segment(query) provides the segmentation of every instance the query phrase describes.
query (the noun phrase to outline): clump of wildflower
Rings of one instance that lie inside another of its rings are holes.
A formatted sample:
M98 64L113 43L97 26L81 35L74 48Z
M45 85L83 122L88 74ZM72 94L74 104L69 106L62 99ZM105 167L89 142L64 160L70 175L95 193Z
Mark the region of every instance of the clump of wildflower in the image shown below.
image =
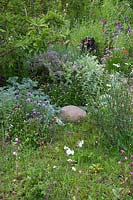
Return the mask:
M82 140L77 143L77 147L81 148L83 146L84 142L84 140Z
M74 155L74 150L71 150L69 147L65 146L64 145L64 150L65 150L67 155L69 156L70 155Z

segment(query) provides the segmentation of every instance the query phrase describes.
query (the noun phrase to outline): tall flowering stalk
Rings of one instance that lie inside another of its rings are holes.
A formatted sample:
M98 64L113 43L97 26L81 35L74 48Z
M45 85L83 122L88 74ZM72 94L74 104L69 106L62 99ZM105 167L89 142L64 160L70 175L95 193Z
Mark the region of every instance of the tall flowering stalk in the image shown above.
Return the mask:
M124 185L124 189L130 188L129 189L128 195L129 193L129 195L133 195L133 156L132 154L130 158L124 154L126 154L126 151L122 149L120 151L121 156L121 160L118 162L121 166L122 173L122 177L121 175L123 181L122 182Z
M19 139L17 138L16 138L13 144L15 148L15 151L13 152L13 156L15 160L15 176L13 180L13 190L14 198L17 199L17 185L18 175L19 165L18 160L19 156L18 158L18 153L20 149L19 143Z

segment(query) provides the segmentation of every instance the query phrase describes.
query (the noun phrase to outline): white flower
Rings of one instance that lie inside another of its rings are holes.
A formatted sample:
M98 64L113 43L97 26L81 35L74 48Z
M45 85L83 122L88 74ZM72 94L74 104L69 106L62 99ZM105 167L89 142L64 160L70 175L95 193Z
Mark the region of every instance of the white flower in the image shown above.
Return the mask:
M72 171L76 171L76 168L74 167L72 167Z
M17 152L13 152L13 156L17 156Z
M118 161L118 164L121 164L121 161Z
M120 67L120 63L116 64L113 64L114 67L115 65L118 69Z
M68 149L66 151L67 156L68 155L74 155L74 150Z
M53 168L54 169L56 169L58 167L54 165Z
M64 150L68 150L69 148L70 147L64 146Z
M19 143L19 139L17 138L15 138L15 142L13 143L18 144Z
M77 143L77 147L81 147L80 148L83 146L84 142L84 140L82 140Z
M70 163L72 163L74 161L71 159L66 160Z
M67 155L74 155L74 150L72 150L69 148L70 147L64 146L64 150L65 150Z

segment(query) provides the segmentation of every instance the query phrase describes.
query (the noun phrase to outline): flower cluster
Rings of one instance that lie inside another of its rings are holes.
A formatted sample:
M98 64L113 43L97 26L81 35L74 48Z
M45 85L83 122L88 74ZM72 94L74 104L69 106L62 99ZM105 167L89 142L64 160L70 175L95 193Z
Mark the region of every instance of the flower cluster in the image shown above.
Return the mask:
M131 33L131 28L128 22L127 17L124 17L123 22L122 21L118 21L114 22L114 24L109 23L111 22L107 22L107 20L101 20L99 23L101 27L102 25L101 32L107 35L109 35L112 37L118 37L119 35L119 33L123 32L127 34ZM111 32L111 35L110 34Z
M75 166L77 163L77 161L76 160L68 159L67 162L73 167L71 168L73 172L76 172L77 170L75 167ZM75 154L74 150L73 150L66 146L64 146L64 149L68 157L69 156L74 156L74 152ZM84 140L80 140L82 141L78 141L76 145L76 147L81 148L82 148L82 147L84 144ZM82 172L81 170L78 171L80 175Z

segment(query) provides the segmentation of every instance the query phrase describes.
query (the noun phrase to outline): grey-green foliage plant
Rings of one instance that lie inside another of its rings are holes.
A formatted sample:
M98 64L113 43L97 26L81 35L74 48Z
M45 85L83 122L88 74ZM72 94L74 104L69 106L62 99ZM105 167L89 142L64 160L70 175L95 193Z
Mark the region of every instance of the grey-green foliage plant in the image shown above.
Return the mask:
M102 78L104 71L102 65L100 65L96 57L97 56L84 55L86 56L81 56L77 61L77 76L76 74L77 79L80 79L80 83L82 86L83 94L86 101L86 105L89 106L95 101L97 100L97 94L98 96L101 91L102 93L102 89L104 89L103 85L104 83Z
M37 87L37 82L35 82L30 79L23 79L21 83L17 83L17 77L13 78L10 78L8 82L10 83L10 86L5 87L1 88L0 95L0 111L2 114L0 127L2 131L3 129L4 139L8 138L12 139L16 137L20 138L21 139L23 144L25 144L38 145L40 141L46 139L47 134L52 127L52 125L56 124L55 117L58 112L58 110L55 106L51 105L49 97L43 93L43 92L38 89L36 89Z
M132 130L132 120L133 120L131 104L131 94L130 94L128 89L128 85L124 84L123 83L121 79L120 74L115 74L110 77L108 75L108 83L106 83L107 88L106 89L106 93L100 96L98 102L98 106L96 110L95 108L95 118L100 129L104 134L108 140L108 142L112 142L112 143L121 145L121 139L124 138L125 140L125 145L129 138L131 139L132 138L131 134Z

